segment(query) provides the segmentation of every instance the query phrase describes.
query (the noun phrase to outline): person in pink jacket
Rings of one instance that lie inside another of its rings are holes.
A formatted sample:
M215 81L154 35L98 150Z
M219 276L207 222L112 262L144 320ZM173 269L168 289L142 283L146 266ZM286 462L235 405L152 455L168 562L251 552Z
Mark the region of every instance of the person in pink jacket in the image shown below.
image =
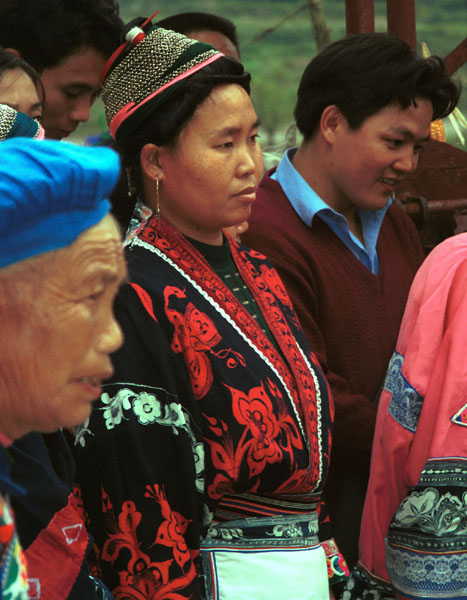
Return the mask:
M379 404L368 491L365 502L360 538L360 560L353 573L341 600L363 598L432 599L467 598L467 265L467 232L447 239L432 251L418 272L411 288L395 351L391 360Z

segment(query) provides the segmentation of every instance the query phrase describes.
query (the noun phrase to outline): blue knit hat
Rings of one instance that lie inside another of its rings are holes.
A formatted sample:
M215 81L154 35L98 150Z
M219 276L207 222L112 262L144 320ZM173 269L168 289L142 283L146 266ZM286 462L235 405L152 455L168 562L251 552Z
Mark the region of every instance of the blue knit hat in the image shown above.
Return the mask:
M25 114L17 111L8 105L0 104L0 141L13 137L27 137L37 139L44 139L44 131L41 125L36 119L32 118Z
M68 143L49 140L40 141L19 137L0 142L0 268L43 253L70 245L80 234L99 222L109 211L110 203L107 198L112 191L119 177L120 165L118 154L109 148L103 147L96 148L82 147Z

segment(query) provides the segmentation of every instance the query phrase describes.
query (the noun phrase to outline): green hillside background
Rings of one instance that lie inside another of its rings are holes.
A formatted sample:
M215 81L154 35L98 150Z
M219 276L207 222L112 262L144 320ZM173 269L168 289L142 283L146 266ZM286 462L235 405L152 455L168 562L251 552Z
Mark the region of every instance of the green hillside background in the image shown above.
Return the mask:
M292 120L296 91L301 74L310 60L317 52L308 9L299 10L306 5L302 0L200 0L196 3L191 0L119 0L122 18L127 21L136 16L147 16L160 9L159 18L186 11L212 12L229 18L236 24L239 36L242 61L252 76L252 94L255 105L262 122L261 143L265 146L281 141L286 127ZM427 44L432 54L444 56L467 36L467 0L416 0L417 40ZM333 41L345 35L345 0L322 0L322 9ZM92 117L88 123L81 125L75 136L76 141L105 129L102 105L99 99L92 110ZM375 0L375 31L386 31L386 0ZM460 109L467 116L467 64L455 73L464 90L461 98ZM446 122L449 142L465 150L467 146L461 146ZM464 135L467 141L467 131L463 130Z

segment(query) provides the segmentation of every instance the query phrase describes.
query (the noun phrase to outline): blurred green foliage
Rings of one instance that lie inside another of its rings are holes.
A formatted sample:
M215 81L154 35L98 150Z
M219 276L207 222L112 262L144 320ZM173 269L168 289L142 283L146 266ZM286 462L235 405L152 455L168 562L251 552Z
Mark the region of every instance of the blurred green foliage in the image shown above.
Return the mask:
M148 16L159 9L159 18L186 11L212 12L229 18L236 24L239 36L242 60L246 68L252 75L252 96L263 125L261 134L263 147L280 140L288 124L292 121L296 90L302 72L317 50L308 9L298 10L305 5L304 0L199 0L195 3L191 0L119 0L122 18L127 21L136 16ZM416 0L417 40L426 43L432 54L446 55L467 36L467 0ZM345 36L345 0L322 0L321 4L332 41ZM102 129L102 103L98 101L92 110L91 120L78 128L77 137L82 138ZM375 31L386 31L386 0L375 0ZM467 63L455 75L467 89ZM467 116L467 91L461 98L460 109ZM458 144L456 138L450 135L449 142Z

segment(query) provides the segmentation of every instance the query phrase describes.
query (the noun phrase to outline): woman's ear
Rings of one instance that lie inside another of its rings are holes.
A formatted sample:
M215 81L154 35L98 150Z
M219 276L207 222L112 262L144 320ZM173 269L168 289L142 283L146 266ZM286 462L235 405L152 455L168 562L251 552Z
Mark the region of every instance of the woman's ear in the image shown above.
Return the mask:
M143 175L154 181L163 179L163 170L159 162L159 153L160 149L156 144L148 143L142 147L140 154L140 164Z
M339 108L335 105L328 105L323 111L320 122L320 129L323 136L329 144L333 144L336 138L343 126L347 126L347 121Z

